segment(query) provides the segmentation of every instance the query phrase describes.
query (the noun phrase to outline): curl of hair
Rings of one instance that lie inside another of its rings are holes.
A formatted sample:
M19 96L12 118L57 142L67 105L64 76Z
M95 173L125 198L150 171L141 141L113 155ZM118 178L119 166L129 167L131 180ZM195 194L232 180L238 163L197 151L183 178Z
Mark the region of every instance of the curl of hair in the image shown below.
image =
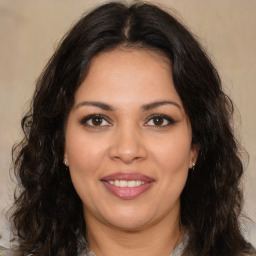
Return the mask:
M181 222L189 232L190 239L184 255L219 256L238 255L247 248L240 230L238 219L241 211L242 197L239 185L243 171L243 167L238 155L238 148L230 123L233 109L231 100L223 93L220 78L205 52L189 31L168 13L151 4L134 4L129 6L119 3L108 3L97 8L80 19L64 38L38 80L36 89L29 112L22 120L22 127L25 135L23 141L13 149L15 171L19 182L19 191L15 197L14 212L12 218L14 228L20 241L19 250L20 256L32 252L36 255L75 255L86 248L85 234L86 224L83 217L82 203L72 184L70 176L63 162L65 138L64 133L65 120L73 104L75 92L85 77L92 58L98 53L114 49L118 47L155 50L163 53L170 59L175 87L181 98L192 127L193 143L199 147L199 157L194 171L189 173L188 179L181 196Z

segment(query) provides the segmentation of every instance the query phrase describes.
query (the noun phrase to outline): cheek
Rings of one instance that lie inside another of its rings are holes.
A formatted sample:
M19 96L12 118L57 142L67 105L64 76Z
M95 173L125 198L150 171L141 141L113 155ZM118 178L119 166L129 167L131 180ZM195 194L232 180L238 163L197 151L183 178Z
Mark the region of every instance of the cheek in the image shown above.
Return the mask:
M68 157L69 165L71 170L76 172L81 171L85 173L85 174L98 165L104 154L104 143L100 140L95 139L91 136L86 136L86 133L81 129L75 129L71 126L70 129L67 129L66 138L66 146L65 151Z
M155 144L154 148L150 151L154 152L151 154L154 155L155 160L158 165L163 167L163 170L167 171L168 173L183 170L187 171L189 167L190 160L191 154L191 141L188 132L184 133L182 132L178 132L172 134L167 138Z
M75 135L66 140L66 152L68 156L69 164L69 169L71 177L72 182L79 196L84 203L91 201L97 193L95 183L98 179L99 174L98 170L100 169L101 160L103 157L103 149L95 141L91 141L87 138L84 138L77 133Z
M66 136L66 147L65 152L68 158L69 164L69 169L73 185L83 202L86 202L94 197L95 192L96 188L94 183L98 180L100 174L99 170L101 169L102 159L104 158L105 150L100 140L95 140L89 136L85 136L85 134L83 130L80 131L71 127L67 129Z
M164 192L163 199L174 201L178 199L185 185L187 179L189 168L191 153L191 142L188 136L184 136L184 133L183 136L174 136L170 139L169 143L164 141L163 144L159 149L155 151L157 155L156 156L156 162L158 166L159 176L160 181L162 185Z

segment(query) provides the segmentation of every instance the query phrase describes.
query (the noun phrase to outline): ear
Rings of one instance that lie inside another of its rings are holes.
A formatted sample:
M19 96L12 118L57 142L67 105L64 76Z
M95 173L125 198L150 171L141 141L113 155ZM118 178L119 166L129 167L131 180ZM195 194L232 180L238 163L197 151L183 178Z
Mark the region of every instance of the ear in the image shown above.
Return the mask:
M196 144L192 144L191 147L190 161L189 166L190 169L194 167L196 163L198 156L198 150L199 152L198 147L198 145Z

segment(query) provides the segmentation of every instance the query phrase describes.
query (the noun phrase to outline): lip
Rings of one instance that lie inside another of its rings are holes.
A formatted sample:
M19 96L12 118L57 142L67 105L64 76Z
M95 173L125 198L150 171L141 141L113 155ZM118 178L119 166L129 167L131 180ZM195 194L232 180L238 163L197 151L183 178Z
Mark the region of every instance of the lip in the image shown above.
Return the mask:
M113 173L102 178L101 181L110 192L116 196L122 199L132 199L136 198L151 188L155 181L154 179L148 176L138 173ZM140 180L145 182L145 184L141 184L140 186L134 187L119 187L109 183L108 182L112 180L123 180L127 181L136 180Z

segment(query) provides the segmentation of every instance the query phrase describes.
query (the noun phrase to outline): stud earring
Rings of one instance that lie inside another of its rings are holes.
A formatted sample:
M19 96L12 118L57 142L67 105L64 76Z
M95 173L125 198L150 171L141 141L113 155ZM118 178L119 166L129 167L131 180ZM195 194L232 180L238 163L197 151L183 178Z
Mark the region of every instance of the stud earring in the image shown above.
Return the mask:
M67 167L68 166L68 162L66 158L64 161L64 163Z
M195 163L193 161L192 165L192 169L194 172L195 167Z

